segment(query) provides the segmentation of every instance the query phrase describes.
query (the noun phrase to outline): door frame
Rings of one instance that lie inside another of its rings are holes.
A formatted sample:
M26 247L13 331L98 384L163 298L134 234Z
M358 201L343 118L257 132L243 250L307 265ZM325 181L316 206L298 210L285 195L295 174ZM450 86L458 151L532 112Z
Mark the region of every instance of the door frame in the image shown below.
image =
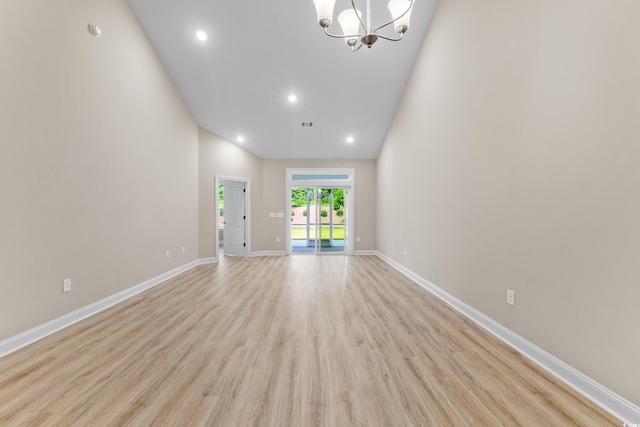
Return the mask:
M218 201L218 188L220 184L224 184L225 181L237 182L241 182L245 183L245 217L246 217L244 225L245 239L246 245L242 256L246 257L251 254L251 181L249 178L222 176L216 175L214 179L215 187L215 214L216 212L215 221L215 255L216 259L219 259L219 234L218 215L220 207Z
M355 253L355 168L286 168L286 186L285 190L286 198L286 203L285 212L291 212L291 188L298 188L312 187L316 188L344 188L348 190L347 219L347 239L344 254L351 255ZM293 255L291 241L291 223L287 220L286 233L286 255ZM308 179L293 179L293 175L304 176L308 177ZM331 252L314 252L314 254L331 254Z

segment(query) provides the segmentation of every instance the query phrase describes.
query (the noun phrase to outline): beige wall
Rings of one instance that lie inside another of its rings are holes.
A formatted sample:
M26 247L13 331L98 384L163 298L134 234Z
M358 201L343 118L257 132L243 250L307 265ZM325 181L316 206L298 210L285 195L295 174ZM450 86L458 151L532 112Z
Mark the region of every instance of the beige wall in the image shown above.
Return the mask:
M177 267L197 258L197 186L198 129L125 1L3 0L0 4L0 184L0 341ZM104 30L101 38L91 37L85 27L93 20ZM62 284L64 278L72 278L72 291L63 295ZM170 251L171 257L165 260L165 251Z
M215 176L243 178L249 179L251 183L251 228L252 232L251 241L251 250L254 251L261 247L259 243L260 239L261 216L259 215L262 203L262 159L244 149L221 138L204 129L200 129L199 167L200 193L200 203L199 207L200 215L200 258L207 258L215 257L215 235L217 227L216 201L218 192L215 186Z
M376 249L376 160L270 160L264 159L263 164L264 174L263 189L264 195L262 217L264 221L261 231L262 250L286 251L286 228L290 223L290 218L287 214L284 218L268 218L268 212L290 212L286 205L286 168L355 168L355 203L354 207L355 215L355 235L360 237L361 241L355 244L355 251L372 250ZM280 237L280 243L276 243L276 237Z
M214 256L216 175L246 177L252 180L252 251L284 251L287 219L268 219L268 212L285 210L285 168L352 167L356 169L356 235L362 239L356 250L376 248L633 402L640 405L640 375L637 368L640 278L640 196L638 188L640 69L640 10L634 1L555 1L527 2L442 0L379 160L351 160L263 160L197 127L125 1L7 0L0 4L0 224L0 293L0 341L198 258ZM103 26L103 36L96 40L85 29L92 20ZM505 288L516 290L517 307L505 305ZM73 292L62 294L62 279L71 277ZM412 221L400 220L409 211Z
M361 243L356 243L355 250L372 250L376 249L375 226L376 190L376 162L372 160L280 160L262 159L238 146L223 139L201 128L200 133L200 157L199 164L200 186L200 258L215 257L215 240L216 221L215 204L217 193L215 186L215 176L246 178L251 179L251 252L282 252L286 250L286 228L289 217L281 218L269 218L269 212L288 212L286 205L286 168L354 168L356 177L355 214L356 218L355 227L356 236L361 236ZM276 242L276 237L280 237L280 242Z
M639 334L640 316L640 185L640 83L640 8L636 1L497 1L441 0L378 161L378 247L380 251L636 404L640 404ZM506 288L516 290L516 307L506 305ZM398 221L401 203L416 221Z

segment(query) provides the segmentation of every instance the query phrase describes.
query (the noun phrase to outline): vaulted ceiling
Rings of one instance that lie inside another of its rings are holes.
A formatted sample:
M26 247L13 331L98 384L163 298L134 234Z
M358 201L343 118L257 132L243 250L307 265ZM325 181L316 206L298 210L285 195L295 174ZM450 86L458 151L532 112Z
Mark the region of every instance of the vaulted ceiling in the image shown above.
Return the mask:
M131 6L189 109L200 126L264 158L376 158L392 120L438 0L415 0L409 31L400 42L379 41L370 49L364 47L354 54L342 40L327 37L318 24L313 0L228 1L216 0L128 0ZM371 0L372 22L381 24L389 19L386 0ZM331 32L341 33L336 15L352 4L346 0L337 0ZM355 2L359 10L366 10L365 0ZM203 41L196 36L199 30L208 37ZM292 93L298 98L294 103L288 100ZM384 34L396 35L390 26ZM313 122L312 126L302 126L302 122Z

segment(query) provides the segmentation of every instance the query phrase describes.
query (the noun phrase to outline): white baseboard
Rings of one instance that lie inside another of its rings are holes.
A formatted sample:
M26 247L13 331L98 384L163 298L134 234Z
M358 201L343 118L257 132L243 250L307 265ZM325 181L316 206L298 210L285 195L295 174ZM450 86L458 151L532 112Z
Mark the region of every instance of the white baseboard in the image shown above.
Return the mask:
M157 285L182 273L196 266L216 261L215 257L196 260L165 273L122 291L79 309L0 342L0 357L4 356L58 331L88 317Z
M378 251L374 250L356 250L354 253L354 255L361 256L375 256L379 255Z
M198 260L198 265L202 265L207 264L219 262L217 257L212 257L210 258L202 258Z
M461 301L382 253L376 252L377 256L437 297L512 347L575 390L605 410L628 424L635 423L640 423L640 408L552 355L516 334L484 314Z
M256 251L250 253L249 257L272 256L286 256L286 251Z

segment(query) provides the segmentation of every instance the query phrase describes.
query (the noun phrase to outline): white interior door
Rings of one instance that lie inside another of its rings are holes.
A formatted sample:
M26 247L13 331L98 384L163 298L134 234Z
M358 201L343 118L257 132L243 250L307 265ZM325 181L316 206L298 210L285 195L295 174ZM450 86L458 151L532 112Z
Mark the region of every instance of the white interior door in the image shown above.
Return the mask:
M246 183L242 182L224 181L224 255L246 256L245 246L245 197Z

